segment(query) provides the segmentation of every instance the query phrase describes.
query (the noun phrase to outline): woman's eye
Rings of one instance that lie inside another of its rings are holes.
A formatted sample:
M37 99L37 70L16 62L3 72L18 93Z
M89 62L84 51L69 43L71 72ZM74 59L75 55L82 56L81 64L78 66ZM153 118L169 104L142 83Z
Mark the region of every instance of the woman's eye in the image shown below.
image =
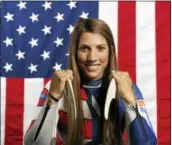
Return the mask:
M97 46L98 51L102 51L106 48L104 47L100 47L102 46L98 47Z
M88 47L84 46L85 47L80 47L79 50L84 52L87 51Z

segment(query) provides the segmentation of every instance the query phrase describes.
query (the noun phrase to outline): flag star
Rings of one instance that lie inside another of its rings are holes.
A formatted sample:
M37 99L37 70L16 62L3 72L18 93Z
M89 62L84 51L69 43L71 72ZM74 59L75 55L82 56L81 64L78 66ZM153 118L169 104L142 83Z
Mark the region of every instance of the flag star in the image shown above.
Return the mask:
M89 14L90 13L85 13L83 10L82 13L80 16L80 18L82 18L87 19Z
M3 16L6 18L7 22L12 21L14 21L13 16L15 15L13 14L9 14L11 13L7 12L7 15Z
M6 45L7 48L9 45L13 45L12 40L13 42L13 38L6 37L6 40L3 41Z
M31 64L28 68L30 71L30 73L37 72L37 69L38 65L35 65L31 63Z
M29 17L32 21L32 22L36 21L40 21L38 19L39 14L36 14L32 13L33 14Z
M28 43L31 44L32 49L34 46L38 46L37 41L38 43L38 39L31 38L31 41Z
M14 64L10 64L6 62L5 66L3 68L5 69L6 73L9 71L13 71L12 67L13 65Z
M44 61L45 60L51 57L48 55L50 55L50 51L46 51L44 50L43 54L40 55L43 57Z
M64 20L63 16L64 18L64 13L60 14L61 13L57 13L57 16L53 18L57 19L58 23L59 22L63 20Z
M48 9L52 9L51 4L53 3L51 2L46 2L42 5L45 9L45 11Z
M67 29L67 31L69 31L70 35L74 29L74 26L72 26L71 23Z
M24 56L25 52L21 52L19 49L18 53L14 54L18 57L18 60L22 59L26 59L25 58Z
M67 56L69 56L69 53L64 54Z
M18 6L20 10L25 9L26 9L26 2L21 2L18 4L16 5Z
M21 33L26 33L25 30L26 26L23 26L23 28L20 24L18 29L15 30L18 31L19 35L23 34Z
M76 2L71 2L67 4L70 8L70 9L75 8L76 8Z
M51 34L51 30L50 32L51 27L47 27L45 24L44 29L41 30L44 32L44 35L49 34Z
M57 37L55 41L53 42L56 43L56 47L61 46L59 45L63 45L62 40L63 42L63 38L61 38Z
M54 63L56 64L52 67L55 71L60 70L61 70L61 68L62 64Z

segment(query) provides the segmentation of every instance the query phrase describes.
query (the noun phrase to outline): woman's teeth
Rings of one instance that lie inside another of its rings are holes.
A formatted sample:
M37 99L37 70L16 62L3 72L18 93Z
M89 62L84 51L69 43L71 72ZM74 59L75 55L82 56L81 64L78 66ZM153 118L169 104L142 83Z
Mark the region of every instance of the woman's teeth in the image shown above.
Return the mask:
M98 68L99 64L95 64L93 65L86 65L87 69L90 71L96 71Z

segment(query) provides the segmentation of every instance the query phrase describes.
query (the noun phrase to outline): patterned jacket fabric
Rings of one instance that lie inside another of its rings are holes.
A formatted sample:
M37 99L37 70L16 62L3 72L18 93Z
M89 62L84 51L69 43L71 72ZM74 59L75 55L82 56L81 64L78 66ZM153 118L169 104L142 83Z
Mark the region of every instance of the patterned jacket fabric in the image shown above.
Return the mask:
M38 116L32 122L25 136L24 143L26 145L65 145L65 131L63 131L67 129L68 122L68 118L67 111L65 103L65 98L63 97L54 105L47 110L46 99L48 92L50 81L45 87L42 92L38 104L38 109L41 110ZM124 132L124 129L126 129L128 137L127 138L127 145L156 145L157 143L156 137L154 133L153 129L146 111L144 100L142 95L139 89L136 85L133 85L133 89L137 100L137 107L135 108L129 105L121 98L119 102L119 108L121 124L121 132ZM82 131L84 138L84 144L91 145L102 145L102 139L101 135L102 131L102 123L103 111L106 93L102 91L101 83L102 85L102 80L97 80L95 81L84 82L80 90L80 92L82 99L82 103L84 118L83 131Z

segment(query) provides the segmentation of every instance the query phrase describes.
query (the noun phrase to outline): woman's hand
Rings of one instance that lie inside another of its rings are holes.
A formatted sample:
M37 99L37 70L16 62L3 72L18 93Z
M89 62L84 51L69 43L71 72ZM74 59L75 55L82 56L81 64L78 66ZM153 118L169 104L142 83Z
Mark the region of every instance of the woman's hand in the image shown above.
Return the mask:
M117 84L117 95L121 97L125 100L127 104L131 105L135 105L136 101L132 87L132 82L130 77L128 73L129 72L116 71L112 71L112 75L115 79Z
M50 87L49 92L52 96L58 100L62 97L63 92L65 88L66 82L68 78L72 80L73 78L73 74L72 70L63 70L61 71L57 71L55 72L53 77L51 83ZM55 103L56 102L52 99L50 98L52 97L48 97L48 104L51 105Z

